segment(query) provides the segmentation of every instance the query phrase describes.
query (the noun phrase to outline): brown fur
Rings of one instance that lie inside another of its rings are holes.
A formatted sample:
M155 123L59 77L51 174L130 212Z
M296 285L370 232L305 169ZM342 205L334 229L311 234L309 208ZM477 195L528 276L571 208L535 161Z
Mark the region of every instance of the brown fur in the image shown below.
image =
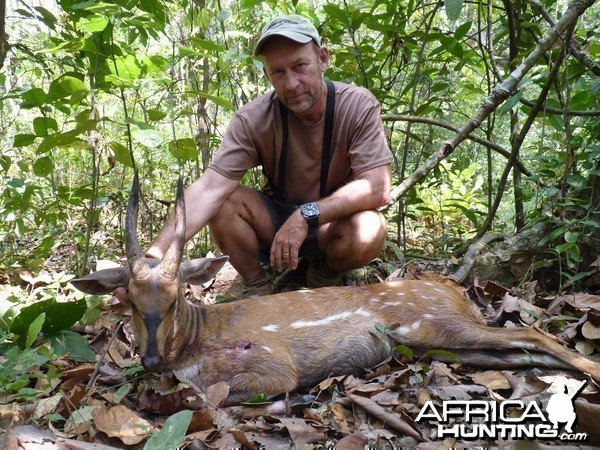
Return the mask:
M202 389L223 380L231 386L228 403L240 401L258 393L275 394L312 386L331 375L358 374L384 360L396 343L416 348L459 350L494 349L524 349L522 363L527 361L527 352L549 354L600 382L600 364L577 354L532 328L501 329L485 326L476 307L453 288L436 282L405 280L359 287L333 287L285 293L208 306L195 306L183 299L174 282L161 281L154 278L145 286L129 281L130 298L133 304L133 321L138 333L142 358L147 357L148 328L145 318L158 314L160 319L155 338L160 364L152 370L179 372ZM87 277L103 275L99 272Z

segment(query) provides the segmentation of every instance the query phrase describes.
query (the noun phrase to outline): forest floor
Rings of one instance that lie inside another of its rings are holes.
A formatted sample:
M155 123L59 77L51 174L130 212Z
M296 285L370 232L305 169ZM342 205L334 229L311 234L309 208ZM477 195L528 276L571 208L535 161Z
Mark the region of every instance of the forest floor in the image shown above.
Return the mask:
M160 376L145 373L139 364L127 308L113 297L95 327L78 330L86 336L97 355L95 363L76 363L64 358L60 375L49 388L28 403L8 401L0 407L0 448L11 450L87 449L166 449L186 436L180 448L193 449L215 448L278 449L296 448L377 449L417 448L422 449L455 448L576 448L600 446L600 390L580 373L539 367L526 369L476 369L452 360L452 355L440 349L438 354L451 362L442 362L412 356L401 348L392 358L367 371L363 377L341 376L327 379L311 389L256 404L222 408L217 406L227 395L227 387L218 385L203 394L186 384L161 381ZM488 320L505 327L534 326L553 333L565 344L598 360L598 336L585 337L597 331L592 322L600 315L600 294L537 295L534 286L525 284L516 292L492 283L474 284L466 289ZM577 425L572 434L561 434L562 439L551 436L548 403L557 398L564 385L575 400L561 404L566 413L575 406ZM239 276L230 266L226 266L211 285L194 294L209 302L239 291ZM518 426L540 433L537 437L518 439L500 430ZM474 424L497 425L494 437L482 437ZM418 278L440 280L443 276L422 271ZM382 273L373 270L365 282L382 280ZM195 410L187 427L189 417L175 413L184 409ZM358 282L349 278L347 285ZM454 436L459 428L462 437ZM513 406L502 410L502 404ZM473 417L464 417L470 410Z

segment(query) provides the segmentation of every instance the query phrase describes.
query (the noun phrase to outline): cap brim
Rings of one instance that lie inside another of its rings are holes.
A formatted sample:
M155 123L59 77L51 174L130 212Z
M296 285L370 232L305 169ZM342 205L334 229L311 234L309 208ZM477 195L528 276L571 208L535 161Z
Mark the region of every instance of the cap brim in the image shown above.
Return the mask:
M291 31L287 31L283 32L273 31L272 33L268 33L262 36L258 42L255 48L254 52L255 56L259 55L267 40L274 36L279 36L287 38L292 40L296 42L304 44L310 42L313 38L304 34Z

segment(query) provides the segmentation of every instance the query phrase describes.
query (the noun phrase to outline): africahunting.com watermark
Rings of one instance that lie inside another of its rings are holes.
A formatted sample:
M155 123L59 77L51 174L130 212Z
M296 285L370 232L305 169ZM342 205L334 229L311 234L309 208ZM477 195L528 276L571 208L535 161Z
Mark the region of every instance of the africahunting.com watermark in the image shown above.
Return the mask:
M516 440L531 439L572 441L584 441L588 439L588 434L584 432L575 432L574 428L577 418L574 406L574 400L584 387L587 381L583 381L577 389L570 392L564 384L550 398L547 405L543 407L538 401L507 400L500 402L477 400L455 400L443 401L441 405L437 405L431 400L427 401L418 414L415 422L428 421L437 424L437 439L454 438L468 440L491 439Z

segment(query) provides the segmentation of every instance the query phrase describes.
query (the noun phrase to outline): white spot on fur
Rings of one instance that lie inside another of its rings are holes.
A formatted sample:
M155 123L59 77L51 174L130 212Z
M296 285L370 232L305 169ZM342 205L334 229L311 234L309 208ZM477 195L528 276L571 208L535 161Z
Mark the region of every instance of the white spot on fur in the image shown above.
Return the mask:
M432 314L425 314L422 316L426 319L433 319L434 317L434 315Z
M202 364L197 364L189 366L177 370L175 373L176 375L180 374L186 379L192 380L196 377L197 377L199 373L201 373L203 369Z
M271 353L273 352L272 348L271 348L267 346L263 346L260 348L262 348L268 352Z
M353 311L345 311L341 313L335 314L325 318L319 320L311 321L297 321L292 323L291 326L293 328L300 328L326 325L335 322L339 320L347 319L355 315L359 315L365 317L370 317L371 313L361 308L357 309L359 310Z
M402 302L396 301L388 301L383 304L386 306L397 306L402 305Z
M275 324L270 324L272 325L268 325L261 328L265 331L273 332L277 332L279 328L279 325Z
M411 333L411 329L408 327L404 326L400 326L395 330L397 334L403 335L407 335Z
M411 329L413 330L416 330L420 328L421 326L421 322L420 320L415 322L411 325Z

